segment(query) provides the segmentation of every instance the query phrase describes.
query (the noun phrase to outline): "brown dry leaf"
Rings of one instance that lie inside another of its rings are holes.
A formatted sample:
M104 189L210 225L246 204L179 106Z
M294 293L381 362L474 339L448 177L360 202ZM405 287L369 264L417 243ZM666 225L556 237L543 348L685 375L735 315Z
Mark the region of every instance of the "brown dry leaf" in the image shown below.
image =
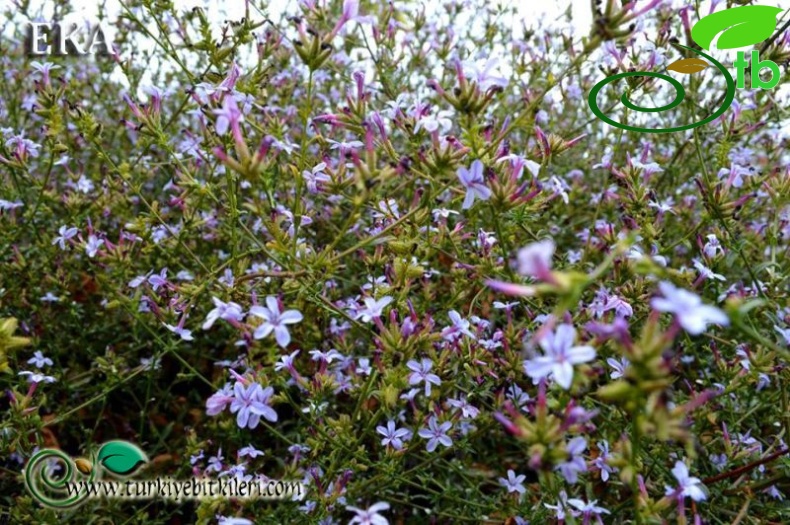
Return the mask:
M699 58L688 58L686 59L682 59L674 62L667 67L668 70L675 71L682 74L691 74L699 72L710 66L706 61Z

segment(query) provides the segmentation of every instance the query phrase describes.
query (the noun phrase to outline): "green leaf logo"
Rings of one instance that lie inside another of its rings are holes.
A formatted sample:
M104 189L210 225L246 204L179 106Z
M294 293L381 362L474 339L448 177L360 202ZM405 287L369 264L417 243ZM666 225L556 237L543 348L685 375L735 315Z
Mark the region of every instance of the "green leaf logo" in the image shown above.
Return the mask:
M704 17L695 24L691 31L692 39L704 49L709 50L713 40L719 33L723 32L717 43L717 48L721 50L749 46L763 41L770 37L777 25L776 16L784 10L780 8L768 6L750 5L723 10Z
M148 461L146 454L140 448L133 444L125 441L118 440L104 443L99 450L97 457L97 462L101 464L107 470L117 475L123 476L131 474Z

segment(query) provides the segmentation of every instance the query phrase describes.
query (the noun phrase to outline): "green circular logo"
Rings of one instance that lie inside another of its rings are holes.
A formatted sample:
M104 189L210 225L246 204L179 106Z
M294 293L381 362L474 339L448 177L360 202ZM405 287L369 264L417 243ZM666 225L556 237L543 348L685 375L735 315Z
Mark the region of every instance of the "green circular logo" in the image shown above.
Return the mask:
M622 104L633 111L650 113L667 111L674 108L683 102L686 93L681 83L675 79L665 74L653 72L627 72L609 76L595 85L589 93L588 102L594 114L609 125L629 131L652 133L665 133L688 130L707 124L722 115L729 107L734 99L736 86L735 81L731 75L723 65L710 56L700 51L678 44L677 46L702 56L713 64L724 76L727 84L726 95L719 108L709 116L702 120L681 126L666 128L647 128L628 125L611 119L602 112L597 103L597 97L599 93L607 84L627 77L644 76L662 79L670 83L675 89L676 95L673 101L663 106L655 108L647 108L636 105L629 100L627 93L623 94L621 98Z

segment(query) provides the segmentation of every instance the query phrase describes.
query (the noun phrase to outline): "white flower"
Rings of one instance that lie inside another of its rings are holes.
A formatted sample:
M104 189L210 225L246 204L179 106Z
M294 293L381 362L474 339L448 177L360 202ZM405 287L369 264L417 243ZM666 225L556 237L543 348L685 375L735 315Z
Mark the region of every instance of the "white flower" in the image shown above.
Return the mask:
M362 320L362 322L370 322L372 319L380 317L383 313L383 309L392 302L393 298L389 296L385 296L377 300L375 298L369 297L364 298L365 308L358 311L356 318Z
M508 478L498 478L499 484L506 488L509 494L515 492L519 494L519 497L525 493L526 489L523 483L527 477L523 474L517 475L511 468L507 472Z
M331 182L331 177L322 171L327 168L326 163L321 162L309 171L305 170L301 173L305 181L308 189L312 193L317 193L319 190L319 183Z
M92 258L95 256L99 249L104 243L104 240L99 238L92 234L88 236L88 240L85 246L85 250L88 256Z
M775 330L784 338L786 344L790 346L790 328L786 329L784 329L778 326L774 325Z
M165 327L170 331L179 335L182 340L191 341L195 338L193 338L191 330L185 329L182 326L172 325L164 323Z
M573 379L573 365L589 362L595 358L596 353L594 348L587 345L573 346L576 336L576 329L571 324L562 324L557 327L556 332L549 332L541 339L539 344L543 348L545 355L524 362L525 373L535 380L552 376L563 389L569 389Z
M538 176L540 171L541 165L538 163L518 154L513 153L502 157L496 161L498 163L506 161L510 161L511 165L513 168L517 179L521 179L523 172L523 168L526 167L531 172L534 177Z
M556 176L551 176L549 180L546 185L548 189L552 190L553 195L560 195L565 204L569 204L569 197L567 192L570 188L564 181L560 179Z
M26 371L22 371L17 375L28 376L28 383L38 383L42 382L51 383L56 381L56 378L42 374L37 372Z
M726 278L722 275L715 273L709 268L702 263L699 259L693 259L693 265L705 279L709 279L713 278L722 281L726 281Z
M267 336L273 331L277 342L283 348L287 347L290 342L290 334L286 325L301 322L304 316L297 310L288 310L281 312L277 299L273 295L266 298L266 307L258 306L254 306L250 308L250 313L265 320L257 327L254 333L254 339L261 339Z
M66 249L65 242L70 239L77 235L79 230L75 227L68 227L63 224L58 231L59 235L53 239L52 244L58 244L62 251Z
M446 110L442 110L433 115L433 114L424 116L420 118L414 128L414 133L418 132L420 128L424 128L428 132L432 133L441 128L443 133L449 131L452 125L450 118L453 114L451 111Z
M690 497L695 501L703 501L707 497L704 486L699 478L689 476L688 467L681 461L676 461L675 465L671 471L680 485L676 488L666 486L666 495L671 495L676 494L680 497Z
M232 517L228 517L220 516L218 520L218 525L254 525L252 521L244 518Z
M240 321L244 315L241 306L233 302L226 303L213 296L212 298L215 308L210 311L202 327L205 330L209 330L217 319Z
M463 62L462 66L465 76L471 80L477 83L480 90L486 91L493 86L504 88L508 85L508 80L502 76L498 69L499 65L499 60L495 58L488 58L488 59L475 62L467 61Z
M368 509L364 510L351 506L346 506L347 510L354 512L357 515L349 521L349 525L389 525L388 520L378 512L390 509L390 505L385 502L378 502L369 507Z
M49 366L53 365L53 361L49 358L45 357L41 351L34 351L34 357L27 361L28 364L34 364L38 368L42 368L45 366Z
M658 284L663 297L652 298L651 306L658 311L671 313L675 314L677 320L684 330L693 335L701 334L711 322L725 326L729 324L729 319L723 311L715 307L703 304L700 297L688 291L677 288L669 282L664 281Z

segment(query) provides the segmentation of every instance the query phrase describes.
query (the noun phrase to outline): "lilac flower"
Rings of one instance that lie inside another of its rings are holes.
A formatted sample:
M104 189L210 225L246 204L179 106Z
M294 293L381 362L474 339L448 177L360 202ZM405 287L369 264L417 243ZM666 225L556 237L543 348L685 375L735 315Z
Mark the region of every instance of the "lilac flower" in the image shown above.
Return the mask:
M9 211L18 208L23 207L24 203L21 201L14 201L14 202L3 199L0 199L0 211Z
M506 397L511 400L516 407L520 409L526 409L526 404L530 401L530 396L525 392L516 384L512 384L506 392Z
M229 96L225 96L223 102L223 108L213 110L213 112L217 117L215 124L215 128L218 135L225 135L229 129L233 130L237 129L240 122L244 121L244 117L241 111L240 111L234 98Z
M475 335L469 330L470 324L468 320L462 318L458 312L454 310L448 311L448 316L452 324L452 325L443 329L441 333L443 338L450 341L454 341L462 334L474 339L475 339Z
M238 452L238 458L247 457L255 458L264 455L264 452L257 449L251 445L241 448Z
M94 190L94 183L83 174L80 177L74 187L83 194L87 194Z
M370 358L359 358L358 365L355 369L355 373L362 375L368 375L372 372L372 368L370 364Z
M415 385L424 382L425 384L425 396L431 396L431 384L439 386L441 383L441 379L435 374L430 373L434 362L427 358L423 358L420 363L413 360L407 361L407 366L412 372L409 377L409 385Z
M422 128L431 133L437 131L440 127L443 133L449 131L452 125L450 118L454 114L450 111L444 110L440 110L435 114L431 114L421 117L417 122L414 128L415 135L421 127Z
M607 482L611 474L619 470L611 466L606 462L611 456L608 442L605 440L597 443L599 451L599 455L593 460L592 465L599 469L602 481Z
M403 446L403 440L407 441L411 439L412 433L411 431L405 428L396 428L396 424L394 420L389 420L386 427L377 425L376 432L385 437L381 441L382 446L391 446L397 450L402 450Z
M50 76L50 71L61 68L60 66L50 62L46 62L42 63L37 61L31 61L30 65L38 72L42 74L42 81L44 85L49 84Z
M597 500L593 500L590 502L586 502L580 499L574 498L568 499L568 504L574 507L580 511L585 523L589 523L589 520L594 516L599 524L603 524L601 517L602 514L610 514L610 511L602 507L597 506Z
M589 362L594 359L596 354L595 349L587 345L573 346L576 336L576 331L572 325L562 324L557 327L556 332L549 332L544 335L539 344L543 348L545 355L528 360L524 362L525 373L535 380L552 376L563 389L569 389L573 379L573 365Z
M266 338L273 330L277 342L281 347L286 348L290 342L290 334L286 325L301 322L304 316L297 310L288 310L281 312L279 304L277 300L273 295L266 298L266 307L258 306L252 306L249 313L265 320L257 327L254 333L254 338L259 339Z
M466 76L471 80L477 83L481 91L486 91L494 85L504 89L508 84L508 80L500 74L498 70L500 60L494 57L475 62L467 61L463 62L462 67Z
M626 358L621 358L617 360L613 358L607 358L606 360L607 364L614 370L610 374L610 379L617 379L624 376L626 369L630 363Z
M310 171L304 170L302 174L308 189L312 193L316 193L320 190L318 188L319 183L326 182L331 182L331 177L322 171L327 167L326 163L321 162Z
M322 361L330 365L335 359L343 360L344 358L343 354L342 354L335 349L331 349L326 352L321 351L317 349L313 349L309 353L312 357L312 361Z
M149 274L143 275L139 275L134 278L130 281L129 280L128 286L133 289L138 287L147 281L150 271Z
M575 516L579 514L572 509L568 509L568 500L566 492L563 489L559 494L559 500L556 505L544 504L545 507L555 511L555 518L558 520L564 520L566 517L566 512Z
M294 361L297 356L300 352L300 350L296 350L288 355L284 355L280 356L280 360L274 365L275 371L281 371L284 369L290 371L294 369Z
M389 525L388 520L378 512L388 510L391 506L385 502L378 502L364 510L351 506L347 506L346 509L357 514L349 521L349 525Z
M476 198L484 201L489 199L492 194L491 190L485 185L483 174L484 166L480 160L475 160L469 169L462 167L459 168L457 174L461 183L466 189L466 195L461 209L469 209L473 204Z
M26 362L29 364L34 364L38 368L42 368L45 366L53 366L53 361L49 358L45 357L42 352L38 350L34 352L34 356Z
M178 324L174 326L166 323L164 323L165 327L170 331L178 335L182 340L187 341L191 341L194 339L192 335L192 331L184 328L183 326L187 315L183 315L180 319Z
M697 502L705 500L707 496L704 486L699 478L689 476L688 468L683 462L678 460L671 471L678 482L678 487L674 488L669 486L664 487L666 496L674 496L681 500L686 497L690 497Z
M719 254L724 252L720 242L715 234L710 234L706 236L708 240L703 247L703 252L707 258L714 258Z
M459 399L448 399L448 404L453 407L460 410L464 418L468 418L472 419L476 418L479 414L480 410L469 403L466 397L462 395Z
M704 305L699 296L685 290L677 288L666 280L658 284L663 297L652 298L651 307L660 312L673 313L680 326L692 335L697 335L702 333L710 323L720 324L725 326L729 324L729 319L723 311L715 307Z
M330 139L326 140L331 144L330 149L332 150L339 149L342 156L348 152L364 147L364 143L358 140L346 141L337 141Z
M567 192L570 188L567 183L556 176L551 176L549 180L546 184L546 188L552 191L553 196L559 195L562 199L565 204L569 204L569 196Z
M212 416L218 415L220 413L234 400L233 391L233 387L228 383L219 391L208 398L206 402L206 411L207 415Z
M716 273L706 266L698 259L693 259L692 262L694 266L699 272L701 277L705 279L713 279L722 281L726 281L726 278L722 275Z
M88 238L87 242L85 246L85 250L87 254L92 259L96 254L101 246L104 245L104 240L99 238L93 234L90 234Z
M202 326L203 330L209 330L217 319L222 319L235 322L240 321L244 316L241 306L233 302L226 303L213 296L212 298L215 308L208 313L206 320Z
M566 450L570 456L568 460L556 466L556 470L558 470L568 483L575 484L578 480L578 474L587 471L587 467L582 454L587 447L587 442L585 438L581 437L575 437L568 442L566 446Z
M208 465L205 470L206 473L213 472L220 472L224 468L223 461L222 451L221 447L220 447L216 456L211 456L208 460Z
M784 340L786 345L790 346L790 328L784 329L776 325L774 325L774 329L781 335Z
M36 372L26 371L22 371L17 374L23 376L27 376L29 383L39 383L43 382L48 383L56 382L56 378L51 376L46 375Z
M452 427L452 423L449 421L439 424L436 416L431 416L428 422L428 428L419 429L419 436L429 440L426 446L426 450L429 452L434 452L438 445L441 444L446 447L450 447L452 444L452 440L447 433Z
M65 245L66 242L77 235L79 231L77 227L68 227L64 225L58 229L59 235L53 239L52 244L58 244L61 250L65 250L66 246Z
M43 302L59 302L60 298L52 293L53 292L48 292L43 296L38 299Z
M168 283L167 278L167 268L163 268L159 274L154 274L149 276L147 280L149 284L151 284L153 290L157 291L160 287L167 286Z
M381 317L383 313L383 309L393 301L393 298L389 296L385 296L377 300L371 297L366 297L363 299L365 307L357 312L356 319L360 319L364 322L370 322L372 319Z
M218 521L217 525L254 525L253 522L245 518L233 517L217 516Z
M556 245L552 239L548 239L530 244L519 250L517 257L517 270L519 274L526 276L530 276L540 280L546 280L550 273L552 265L552 258L556 249Z
M500 158L495 162L499 163L507 161L510 161L511 167L513 168L516 179L521 179L523 172L523 168L526 167L531 173L536 178L539 174L541 166L540 164L523 156L515 154L509 154Z
M499 301L493 301L492 305L496 309L502 309L509 310L516 306L518 306L519 302L517 301L510 302L506 303L503 303Z
M519 500L526 491L526 489L523 483L526 478L525 474L517 475L511 468L507 472L508 478L498 478L499 484L506 488L509 493L519 493Z
M233 400L231 401L230 408L231 413L237 413L237 424L241 429L246 427L253 429L257 427L262 416L267 420L271 422L276 422L278 418L277 414L269 405L270 399L274 392L273 387L266 387L264 390L259 383L252 383L246 387L240 381L235 383Z

